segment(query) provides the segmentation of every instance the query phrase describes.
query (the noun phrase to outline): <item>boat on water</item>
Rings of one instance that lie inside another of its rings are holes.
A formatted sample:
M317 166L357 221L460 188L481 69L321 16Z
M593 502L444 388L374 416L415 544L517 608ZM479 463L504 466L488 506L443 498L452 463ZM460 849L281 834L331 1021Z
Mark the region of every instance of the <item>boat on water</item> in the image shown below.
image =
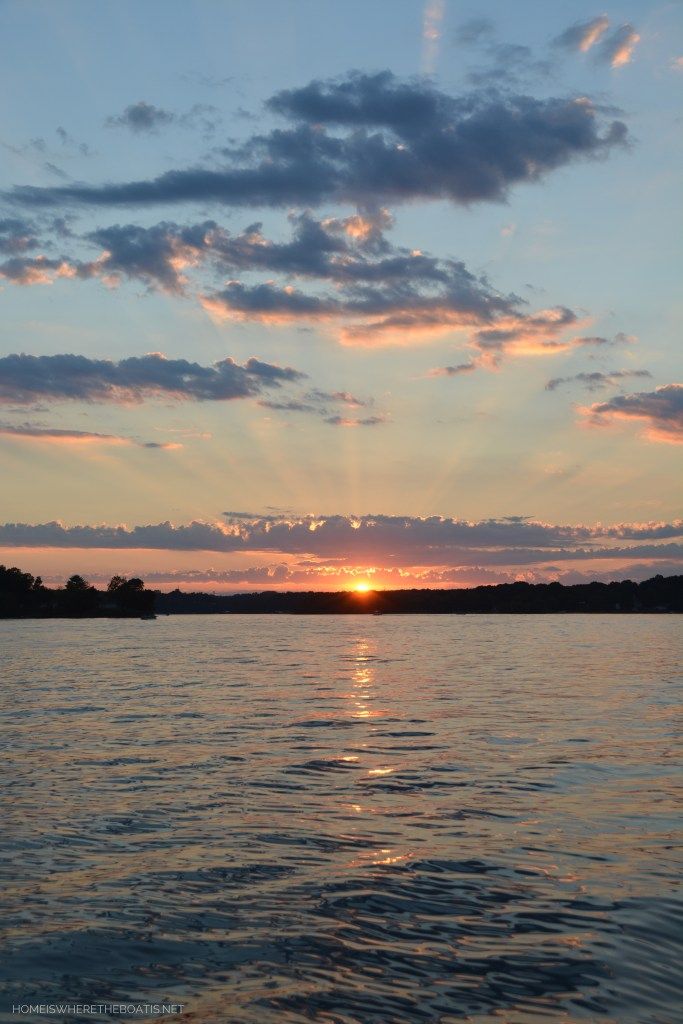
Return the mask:
M147 613L140 616L141 621L142 620L156 620L158 616L154 613Z

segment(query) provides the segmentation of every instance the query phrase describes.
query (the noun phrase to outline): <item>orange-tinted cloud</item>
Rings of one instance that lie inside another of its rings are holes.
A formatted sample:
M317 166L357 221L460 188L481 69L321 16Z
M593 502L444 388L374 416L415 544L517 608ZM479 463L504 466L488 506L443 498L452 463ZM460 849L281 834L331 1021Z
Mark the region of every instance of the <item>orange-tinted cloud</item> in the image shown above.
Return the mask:
M642 392L629 395L618 395L606 402L594 404L581 410L590 425L597 426L607 425L617 420L628 421L639 421L646 424L645 438L655 442L683 444L683 385L673 383L658 387L652 392Z
M131 437L94 432L35 426L30 424L12 425L0 424L0 436L8 437L15 440L62 446L79 445L98 445L133 446L153 450L177 450L183 447L182 443L174 442L143 442Z

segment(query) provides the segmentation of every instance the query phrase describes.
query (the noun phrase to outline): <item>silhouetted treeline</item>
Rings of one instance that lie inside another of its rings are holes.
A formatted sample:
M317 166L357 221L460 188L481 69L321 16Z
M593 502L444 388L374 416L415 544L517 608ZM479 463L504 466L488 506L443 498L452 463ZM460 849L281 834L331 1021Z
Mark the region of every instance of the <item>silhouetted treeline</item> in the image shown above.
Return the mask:
M99 591L79 575L72 575L63 588L49 588L44 586L40 577L35 577L14 567L0 566L0 618L29 617L85 617L108 616L139 616L153 613L156 592L145 589L143 581L137 578L128 579L118 576L112 578L106 591Z
M266 592L230 595L174 591L157 595L156 608L158 612L175 614L232 613L346 614L355 613L405 614L410 613L461 614L492 613L683 612L683 576L665 577L660 575L640 583L625 581L606 584L598 582L568 586L556 582L547 584L514 583L468 589L371 591L363 594L351 592Z
M72 575L63 588L46 588L40 578L13 568L0 567L0 617L87 617L152 615L155 611L164 614L286 613L293 614L481 614L587 613L683 612L683 576L664 577L659 575L638 584L629 580L605 584L598 582L566 586L557 582L546 584L515 583L464 589L371 591L361 594L354 592L266 592L226 595L175 590L169 593L148 590L141 579L114 576L105 591L98 590L80 576Z

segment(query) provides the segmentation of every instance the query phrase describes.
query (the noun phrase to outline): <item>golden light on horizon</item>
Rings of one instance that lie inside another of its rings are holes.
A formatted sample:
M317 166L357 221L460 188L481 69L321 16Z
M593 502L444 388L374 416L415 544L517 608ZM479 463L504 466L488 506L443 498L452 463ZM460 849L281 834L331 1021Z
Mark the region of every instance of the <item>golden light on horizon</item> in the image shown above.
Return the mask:
M370 584L366 582L362 581L355 584L354 587L354 591L359 594L363 594L368 593L371 589Z

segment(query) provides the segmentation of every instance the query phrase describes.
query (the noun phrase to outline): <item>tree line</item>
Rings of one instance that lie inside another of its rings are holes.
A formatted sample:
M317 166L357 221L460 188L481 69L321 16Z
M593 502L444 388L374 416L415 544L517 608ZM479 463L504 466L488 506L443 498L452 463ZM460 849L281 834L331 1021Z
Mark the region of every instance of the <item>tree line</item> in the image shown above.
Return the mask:
M154 591L146 589L142 579L113 576L105 590L99 590L90 584L80 575L71 575L63 587L49 588L44 585L41 577L32 575L17 568L1 565L0 570L0 617L86 617L109 616L138 616L152 614L156 595Z
M368 591L361 594L351 591L323 592L283 592L273 591L224 595L176 590L157 595L156 608L159 613L184 614L238 613L243 614L494 614L683 612L683 576L664 577L659 575L639 584L630 580L608 583L595 582L566 586L559 583L537 584L519 582L462 589L417 589Z
M640 583L629 580L608 583L596 582L566 586L559 583L535 584L520 582L462 589L437 589L377 590L360 594L348 591L328 592L286 592L270 591L222 595L213 593L180 591L163 592L146 589L142 579L113 576L105 590L98 590L79 575L72 575L63 587L47 588L40 579L15 567L0 566L0 618L61 617L145 616L158 612L164 614L275 614L494 614L683 612L683 576L656 576Z

